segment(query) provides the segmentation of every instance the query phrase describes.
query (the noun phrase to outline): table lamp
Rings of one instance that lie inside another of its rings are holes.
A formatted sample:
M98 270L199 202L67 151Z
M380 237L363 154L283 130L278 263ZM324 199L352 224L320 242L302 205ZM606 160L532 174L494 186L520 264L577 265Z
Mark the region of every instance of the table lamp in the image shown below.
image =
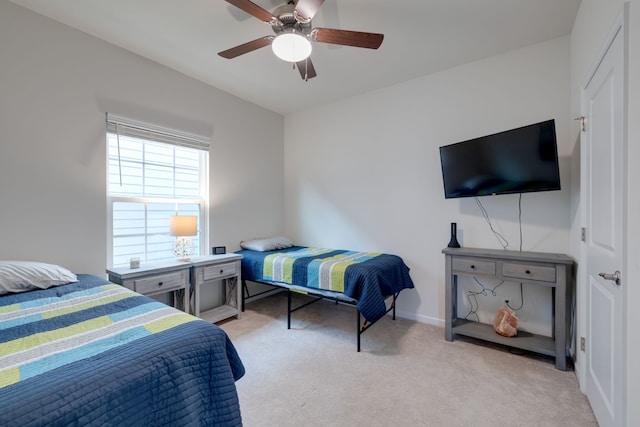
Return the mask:
M193 236L197 235L197 216L192 216L176 215L170 217L170 235L177 237L173 245L173 254L181 260L179 261L189 261L189 255L193 254L194 247L194 243L188 236Z

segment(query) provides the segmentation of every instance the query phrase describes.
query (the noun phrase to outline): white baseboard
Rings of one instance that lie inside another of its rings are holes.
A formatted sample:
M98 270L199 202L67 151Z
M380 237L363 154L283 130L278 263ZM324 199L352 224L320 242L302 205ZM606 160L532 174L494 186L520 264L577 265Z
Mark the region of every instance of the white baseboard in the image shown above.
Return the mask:
M435 318L429 316L419 315L415 313L410 312L402 311L396 309L396 316L406 319L415 321L440 327L445 327L445 321L441 319Z

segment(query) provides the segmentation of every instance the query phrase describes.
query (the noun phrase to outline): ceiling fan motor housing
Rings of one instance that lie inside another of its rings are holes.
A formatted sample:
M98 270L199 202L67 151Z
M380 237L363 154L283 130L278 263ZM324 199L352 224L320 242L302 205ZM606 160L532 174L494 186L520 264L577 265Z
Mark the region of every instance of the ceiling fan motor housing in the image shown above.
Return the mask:
M311 19L305 20L300 17L295 11L295 3L291 1L279 7L274 10L273 15L276 19L272 23L272 28L276 35L277 35L283 32L293 32L301 34L308 38L312 28Z

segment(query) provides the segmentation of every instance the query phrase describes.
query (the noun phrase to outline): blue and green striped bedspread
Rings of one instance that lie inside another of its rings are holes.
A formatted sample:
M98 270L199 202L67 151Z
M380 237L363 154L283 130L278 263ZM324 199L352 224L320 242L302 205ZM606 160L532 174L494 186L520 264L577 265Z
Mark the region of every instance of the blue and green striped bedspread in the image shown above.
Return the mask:
M357 308L368 321L373 322L386 314L385 298L401 291L401 290L415 287L409 275L409 269L401 258L396 255L372 252L362 252L311 247L296 246L288 249L264 252L248 250L237 251L242 255L242 279L262 282L274 282L284 285L302 286L314 290L331 291L345 295L356 302Z
M218 327L95 276L80 274L79 282L53 288L0 297L0 425L38 426L51 425L216 425L233 426L242 425L235 383L244 373L244 367L233 345L224 331Z

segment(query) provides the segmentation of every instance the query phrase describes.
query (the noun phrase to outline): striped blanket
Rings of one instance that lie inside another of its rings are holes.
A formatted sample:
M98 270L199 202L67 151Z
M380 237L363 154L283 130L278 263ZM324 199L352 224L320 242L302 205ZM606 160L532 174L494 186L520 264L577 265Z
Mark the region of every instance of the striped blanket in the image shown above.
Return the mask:
M78 275L81 282L48 289L0 297L0 425L67 425L77 423L84 425L102 425L107 420L114 425L194 423L233 425L242 424L234 381L243 375L244 369L231 342L222 330L197 318L94 276Z
M359 310L368 321L373 322L386 314L385 298L406 289L415 287L409 275L409 269L401 258L395 255L372 252L361 252L311 247L296 246L288 249L268 252L245 250L238 251L242 256L242 279L270 283L285 287L289 286L304 287L312 293L314 289L342 294L355 301Z
M60 298L48 297L11 305L0 308L0 330L13 329L12 340L0 343L0 388L30 378L48 371L98 354L111 348L131 342L154 333L158 333L175 326L195 320L192 316L174 310L162 303L151 301L128 307L121 311L94 315L90 309L117 302L129 305L127 299L134 299L137 295L119 285L106 285L70 293ZM51 329L44 319L57 319L63 317L69 319L60 323L56 329Z
M263 269L264 279L293 284L293 268L295 261L304 258L311 258L306 265L307 287L329 290L342 293L345 289L345 276L346 270L349 266L367 261L383 254L379 253L344 251L337 251L329 249L307 247L294 252L278 253L265 257Z

